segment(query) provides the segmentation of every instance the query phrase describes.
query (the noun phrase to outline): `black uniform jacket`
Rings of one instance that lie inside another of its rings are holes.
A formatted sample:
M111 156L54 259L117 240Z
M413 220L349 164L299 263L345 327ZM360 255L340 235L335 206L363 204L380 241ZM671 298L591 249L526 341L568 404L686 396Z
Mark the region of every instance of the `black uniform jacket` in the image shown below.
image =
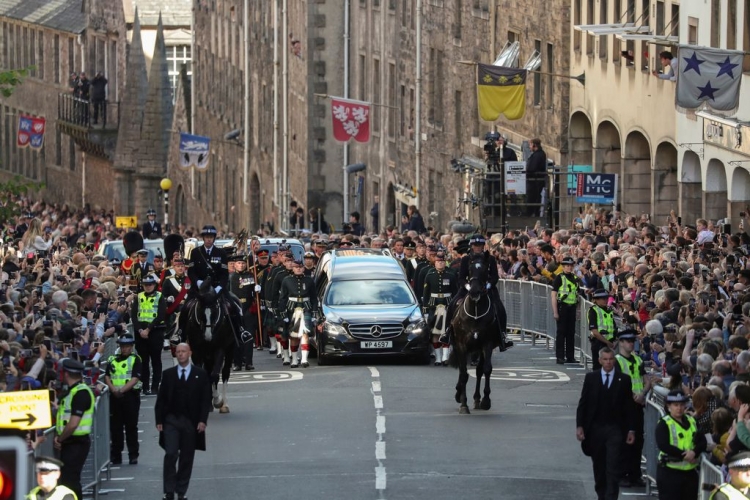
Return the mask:
M192 285L198 287L198 281L204 281L211 275L213 286L222 286L222 289L227 289L229 276L228 267L228 259L224 250L215 246L212 247L210 257L203 245L194 249L191 253L187 272Z

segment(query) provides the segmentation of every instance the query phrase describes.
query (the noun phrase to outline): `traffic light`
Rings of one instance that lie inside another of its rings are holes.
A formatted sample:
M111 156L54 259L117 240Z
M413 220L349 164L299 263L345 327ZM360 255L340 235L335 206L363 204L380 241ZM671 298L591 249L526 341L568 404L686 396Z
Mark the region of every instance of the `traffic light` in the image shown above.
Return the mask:
M25 442L19 437L0 437L0 500L20 500L24 499L29 490L27 483L28 452Z

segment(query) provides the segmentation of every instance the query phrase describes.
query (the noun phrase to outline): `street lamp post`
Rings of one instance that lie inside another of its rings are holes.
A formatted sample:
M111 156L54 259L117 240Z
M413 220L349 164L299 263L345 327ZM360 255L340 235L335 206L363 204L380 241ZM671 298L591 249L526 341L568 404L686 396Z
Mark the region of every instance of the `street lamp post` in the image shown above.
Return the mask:
M164 194L164 232L165 234L169 232L169 220L168 216L169 208L169 191L172 186L172 181L168 178L163 178L160 183L160 186Z

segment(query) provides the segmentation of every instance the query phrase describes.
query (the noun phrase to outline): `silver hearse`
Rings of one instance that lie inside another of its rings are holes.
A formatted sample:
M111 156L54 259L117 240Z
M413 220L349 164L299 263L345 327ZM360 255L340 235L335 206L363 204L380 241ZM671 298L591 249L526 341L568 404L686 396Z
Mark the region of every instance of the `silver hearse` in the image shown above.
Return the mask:
M382 250L368 249L340 249L324 253L316 268L315 281L321 312L322 328L318 328L314 341L319 365L329 364L333 359L372 356L394 356L412 359L419 362L429 362L429 346L426 325L415 296L407 280L401 263Z

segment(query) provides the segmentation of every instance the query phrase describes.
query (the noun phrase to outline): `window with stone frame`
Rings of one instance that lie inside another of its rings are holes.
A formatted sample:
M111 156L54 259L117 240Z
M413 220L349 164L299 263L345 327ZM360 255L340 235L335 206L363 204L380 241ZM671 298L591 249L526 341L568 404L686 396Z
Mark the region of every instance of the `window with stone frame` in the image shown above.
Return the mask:
M174 99L180 72L183 65L186 65L187 74L189 79L192 77L192 57L190 45L179 45L166 47L168 68L168 73L174 101Z

